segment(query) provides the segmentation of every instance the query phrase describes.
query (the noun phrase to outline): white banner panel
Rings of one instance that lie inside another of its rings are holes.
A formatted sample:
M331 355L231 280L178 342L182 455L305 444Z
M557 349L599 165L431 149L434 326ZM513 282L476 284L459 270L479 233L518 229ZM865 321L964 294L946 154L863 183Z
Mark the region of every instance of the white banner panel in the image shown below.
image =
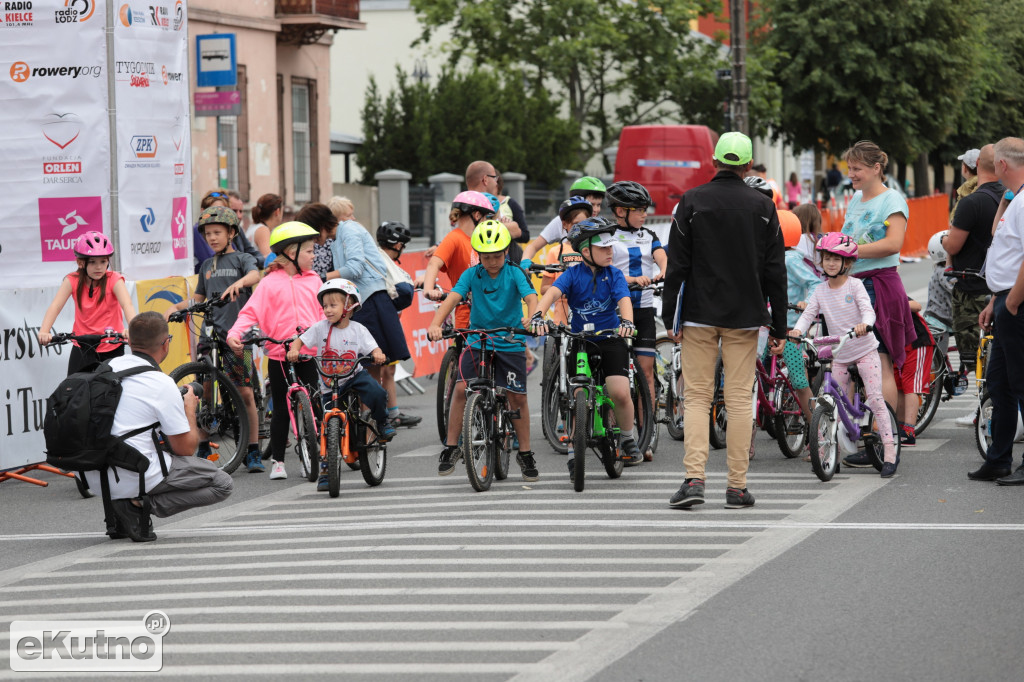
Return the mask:
M4 273L3 287L56 285L74 263L71 247L78 236L92 229L109 234L110 161L104 4L95 0L34 0L30 2L4 2L0 34L0 145L5 163L0 164L0 186L4 187L5 203L4 220L0 222L0 267Z
M192 274L190 193L189 80L187 68L187 25L184 3L165 0L166 4L124 4L114 23L114 62L110 68L114 76L117 140L116 148L119 200L119 242L121 270L129 280Z

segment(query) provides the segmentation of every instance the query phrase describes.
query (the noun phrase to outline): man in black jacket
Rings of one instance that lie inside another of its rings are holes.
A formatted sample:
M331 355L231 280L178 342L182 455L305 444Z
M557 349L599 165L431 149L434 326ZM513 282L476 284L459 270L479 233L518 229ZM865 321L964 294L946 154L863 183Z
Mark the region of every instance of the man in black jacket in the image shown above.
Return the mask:
M720 344L725 376L724 397L728 416L727 439L728 484L725 508L753 507L754 499L745 487L753 419L752 394L759 327L771 324L772 352L781 352L786 332L787 281L783 239L775 206L771 200L745 184L742 178L751 167L752 141L740 132L723 134L715 148L714 162L718 172L710 182L685 192L676 211L669 242L662 311L666 327L680 343L684 386L685 481L669 505L685 509L704 502L705 472L709 443L709 412L713 393L714 371ZM765 304L771 301L771 316Z

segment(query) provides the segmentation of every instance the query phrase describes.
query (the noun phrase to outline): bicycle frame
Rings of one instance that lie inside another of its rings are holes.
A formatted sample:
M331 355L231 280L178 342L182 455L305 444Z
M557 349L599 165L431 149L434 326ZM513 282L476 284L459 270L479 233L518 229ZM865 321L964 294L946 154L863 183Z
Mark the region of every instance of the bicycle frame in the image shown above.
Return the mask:
M824 373L822 387L822 393L818 395L818 400L829 400L837 407L838 414L851 441L856 442L861 436L859 424L850 418L850 414L858 421L865 416L866 410L860 401L860 393L855 391L852 403L845 395L837 381L833 378L831 368L832 361L830 357L822 370Z
M754 415L759 425L763 428L760 418L761 411L765 410L769 418L781 415L797 415L801 413L803 406L787 376L778 367L779 360L778 356L772 355L770 365L770 370L765 367L761 359L757 357L755 371L757 399L757 408ZM782 410L781 398L785 392L791 393L797 405L797 410ZM766 389L770 385L770 399Z

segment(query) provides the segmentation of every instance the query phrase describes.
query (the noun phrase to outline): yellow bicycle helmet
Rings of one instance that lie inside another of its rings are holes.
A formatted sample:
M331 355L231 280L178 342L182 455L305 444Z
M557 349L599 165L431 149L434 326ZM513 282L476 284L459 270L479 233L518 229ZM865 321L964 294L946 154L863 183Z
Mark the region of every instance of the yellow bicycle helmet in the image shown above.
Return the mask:
M271 251L277 254L281 254L286 247L290 245L305 242L319 237L319 233L307 224L295 221L290 221L280 225L272 231L269 242Z
M471 247L479 253L494 253L501 252L507 249L511 242L511 236L505 225L494 219L481 221L474 230L471 237Z

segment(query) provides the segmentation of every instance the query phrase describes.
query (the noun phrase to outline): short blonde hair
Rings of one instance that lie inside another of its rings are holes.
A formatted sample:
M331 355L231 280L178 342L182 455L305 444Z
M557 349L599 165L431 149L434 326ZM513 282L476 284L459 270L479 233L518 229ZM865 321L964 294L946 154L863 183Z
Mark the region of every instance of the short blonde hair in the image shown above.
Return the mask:
M336 218L340 221L351 220L354 216L354 205L352 201L346 197L338 196L334 196L327 202L327 206L329 207Z

